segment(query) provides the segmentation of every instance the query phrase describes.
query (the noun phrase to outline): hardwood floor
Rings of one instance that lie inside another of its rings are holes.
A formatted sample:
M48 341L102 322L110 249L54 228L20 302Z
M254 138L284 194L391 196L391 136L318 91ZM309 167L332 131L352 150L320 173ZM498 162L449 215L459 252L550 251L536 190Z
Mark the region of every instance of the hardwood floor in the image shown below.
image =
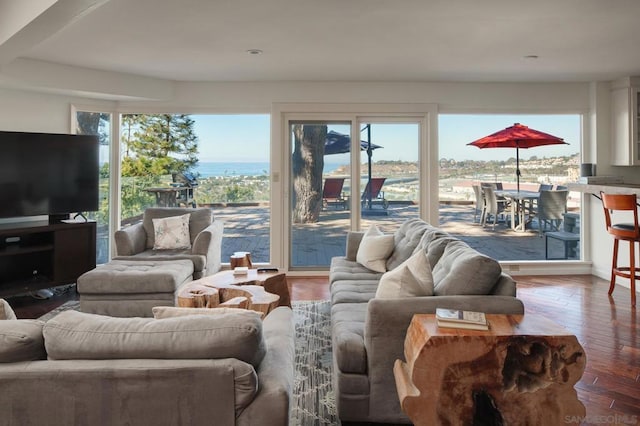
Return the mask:
M638 320L635 308L631 307L630 289L617 286L612 298L607 295L608 282L589 275L576 276L517 276L518 286L518 297L523 300L527 312L542 314L563 326L577 336L587 355L586 370L580 382L576 386L580 400L586 405L588 417L584 424L640 424L640 342L638 338ZM27 296L8 299L19 318L36 318L65 302L78 297L74 290L47 300L37 300ZM292 300L321 300L329 298L328 279L320 277L306 278L293 276L290 280Z

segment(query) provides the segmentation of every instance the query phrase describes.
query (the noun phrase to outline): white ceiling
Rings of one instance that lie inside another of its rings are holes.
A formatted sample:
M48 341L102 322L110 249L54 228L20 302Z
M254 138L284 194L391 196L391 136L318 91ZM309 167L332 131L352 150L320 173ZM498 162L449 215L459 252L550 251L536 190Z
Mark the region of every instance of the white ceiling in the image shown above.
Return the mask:
M30 3L32 20L4 36L0 28L0 66L17 59L31 59L100 70L181 81L477 81L481 82L530 81L596 81L640 74L640 0L261 0L0 0L0 27L15 9ZM248 55L247 49L262 49L262 55ZM538 55L539 59L524 59L528 55Z

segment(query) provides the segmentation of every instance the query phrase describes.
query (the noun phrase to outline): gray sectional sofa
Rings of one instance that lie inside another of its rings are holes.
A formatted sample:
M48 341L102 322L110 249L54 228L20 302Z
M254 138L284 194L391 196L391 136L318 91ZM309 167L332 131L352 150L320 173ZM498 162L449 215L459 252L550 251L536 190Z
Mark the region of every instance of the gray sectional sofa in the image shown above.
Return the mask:
M396 299L376 298L376 293L382 273L371 271L355 261L364 232L350 232L347 237L345 256L332 258L330 270L331 312L333 348L334 383L339 416L342 421L360 421L390 423L410 423L409 419L400 409L392 368L396 359L404 359L403 347L406 331L414 313L434 313L436 308L460 309L499 314L524 314L523 302L516 298L516 282L503 272L498 262L479 253L461 241L419 219L409 219L395 232L393 252L386 262L386 270L393 270L418 251L424 251L432 270L434 288L432 296L406 297Z
M115 318L66 310L46 322L35 320L1 320L0 328L0 425L245 425L285 426L288 422L294 377L294 329L291 308L280 306L262 320L258 315L250 311L216 315L193 315L161 319L145 318Z

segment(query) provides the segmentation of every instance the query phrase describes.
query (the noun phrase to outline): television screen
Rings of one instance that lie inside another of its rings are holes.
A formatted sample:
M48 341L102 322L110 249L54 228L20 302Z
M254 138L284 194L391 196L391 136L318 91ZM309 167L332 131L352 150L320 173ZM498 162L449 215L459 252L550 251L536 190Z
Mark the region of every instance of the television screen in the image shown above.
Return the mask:
M99 142L97 136L81 135L13 132L0 131L0 217L18 217L42 215L62 215L79 212L94 211L98 209L99 157Z

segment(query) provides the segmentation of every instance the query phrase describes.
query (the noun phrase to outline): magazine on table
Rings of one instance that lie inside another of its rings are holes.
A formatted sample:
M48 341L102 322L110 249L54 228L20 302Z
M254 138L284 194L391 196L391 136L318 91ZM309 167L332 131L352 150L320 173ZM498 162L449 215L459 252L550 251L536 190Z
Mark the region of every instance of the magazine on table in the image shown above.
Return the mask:
M484 313L480 312L457 310L438 308L436 310L436 319L439 327L458 328L481 330L489 330L489 324Z

